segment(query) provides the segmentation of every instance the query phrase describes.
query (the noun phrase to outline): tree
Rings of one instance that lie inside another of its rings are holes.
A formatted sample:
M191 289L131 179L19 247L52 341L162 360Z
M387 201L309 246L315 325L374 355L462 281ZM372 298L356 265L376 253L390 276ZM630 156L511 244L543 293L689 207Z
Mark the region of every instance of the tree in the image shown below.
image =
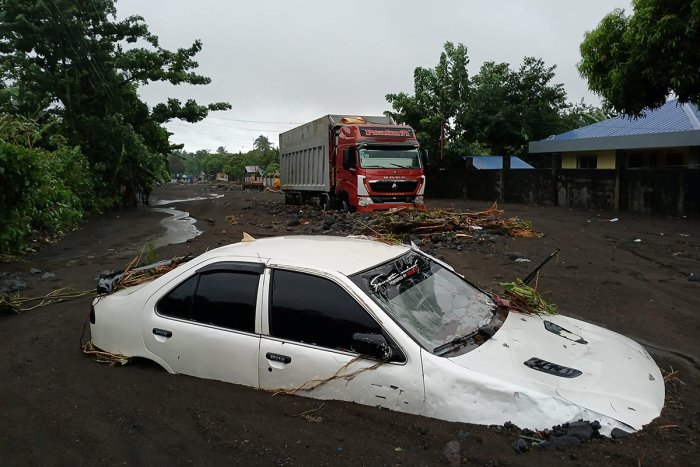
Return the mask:
M260 135L255 139L254 144L254 149L264 153L264 152L269 151L272 149L272 145L268 138L264 135Z
M117 22L114 0L0 0L0 81L19 89L12 106L18 115L41 115L45 118L57 117L60 124L56 129L72 145L79 146L89 161L95 178L99 198L109 198L120 192L128 198L131 192L166 174L166 155L174 149L183 147L170 144L170 135L162 125L173 118L195 123L206 117L209 111L230 108L228 103L200 105L192 99L183 103L173 98L150 109L137 95L138 86L158 81L180 84L206 85L211 79L191 71L198 66L193 57L203 48L198 40L188 47L172 51L159 47L158 37L150 33L142 18L136 15Z
M469 98L458 117L456 128L463 133L463 140L467 142L476 142L489 148L492 154L523 154L527 152L527 143L563 131L570 129L563 120L563 114L569 106L566 101L566 95L562 84L552 84L555 66L547 67L541 59L526 57L520 67L514 72L507 63L486 62L482 66L478 74L473 77Z
M699 101L700 95L700 0L632 0L634 15L626 16L623 10L618 9L607 15L594 30L586 33L580 48L582 59L578 65L579 72L588 82L589 89L603 96L617 112L638 116L646 108L654 108L663 105L670 93L675 93L680 102Z
M438 63L434 69L417 67L414 72L414 95L410 96L405 93L387 94L386 99L392 105L394 112L386 112L399 122L407 124L413 127L421 144L433 154L439 154L440 161L445 158L445 154L451 152L450 142L452 138L452 125L462 104L466 101L470 86L467 68L469 61L466 47L462 44L455 45L446 41Z

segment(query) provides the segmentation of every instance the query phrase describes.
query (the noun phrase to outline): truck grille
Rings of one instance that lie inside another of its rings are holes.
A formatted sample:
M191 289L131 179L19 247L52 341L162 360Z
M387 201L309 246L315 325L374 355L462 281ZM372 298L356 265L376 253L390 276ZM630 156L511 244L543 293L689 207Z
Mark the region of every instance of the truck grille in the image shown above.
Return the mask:
M373 192L382 193L415 192L418 181L392 180L387 180L385 181L370 181L370 187Z

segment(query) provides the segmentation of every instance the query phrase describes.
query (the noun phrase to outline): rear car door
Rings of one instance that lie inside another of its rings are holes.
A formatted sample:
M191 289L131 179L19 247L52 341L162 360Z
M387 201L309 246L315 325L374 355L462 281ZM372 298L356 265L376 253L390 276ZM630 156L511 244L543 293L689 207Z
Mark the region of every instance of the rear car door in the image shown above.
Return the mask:
M259 294L264 264L229 261L214 263L201 267L184 277L176 278L150 297L145 306L142 329L145 346L174 372L188 375L258 387L257 365L260 337Z
M260 387L274 392L293 393L308 397L352 401L368 405L379 406L399 411L420 414L424 409L424 388L419 351L417 347L399 346L396 341L353 295L351 287L329 278L295 270L273 269L268 272L264 306L268 311L263 316L263 332L259 357ZM392 349L392 358L385 362L362 356L353 350L353 333L382 334Z

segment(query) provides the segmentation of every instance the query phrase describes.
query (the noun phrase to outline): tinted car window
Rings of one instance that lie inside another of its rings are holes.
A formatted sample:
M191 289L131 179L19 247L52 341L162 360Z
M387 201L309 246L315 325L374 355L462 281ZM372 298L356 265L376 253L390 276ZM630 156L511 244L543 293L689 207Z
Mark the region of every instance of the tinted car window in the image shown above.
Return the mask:
M382 333L381 328L367 312L343 289L331 281L315 276L290 271L274 270L273 275L270 312L270 332L273 336L330 348L351 349L353 333Z
M192 301L197 283L198 276L193 276L182 283L159 300L156 307L157 312L162 315L185 319L190 319Z
M158 301L156 309L159 314L166 316L180 318L218 326L253 333L255 329L255 321L257 294L260 274L248 272L216 271L208 271L204 273L195 275L183 282Z
M197 289L191 317L193 321L200 322L251 333L255 331L255 317L257 292L260 274L224 271L201 273Z

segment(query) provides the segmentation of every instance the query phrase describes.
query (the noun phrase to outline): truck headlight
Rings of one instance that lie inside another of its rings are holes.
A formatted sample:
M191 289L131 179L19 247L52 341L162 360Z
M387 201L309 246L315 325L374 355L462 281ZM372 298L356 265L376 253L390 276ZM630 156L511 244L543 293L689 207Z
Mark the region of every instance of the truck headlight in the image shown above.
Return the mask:
M370 198L366 197L360 197L358 201L358 205L364 207L368 206L373 203L372 202Z
M424 201L423 196L416 196L414 200L414 204L424 204Z

